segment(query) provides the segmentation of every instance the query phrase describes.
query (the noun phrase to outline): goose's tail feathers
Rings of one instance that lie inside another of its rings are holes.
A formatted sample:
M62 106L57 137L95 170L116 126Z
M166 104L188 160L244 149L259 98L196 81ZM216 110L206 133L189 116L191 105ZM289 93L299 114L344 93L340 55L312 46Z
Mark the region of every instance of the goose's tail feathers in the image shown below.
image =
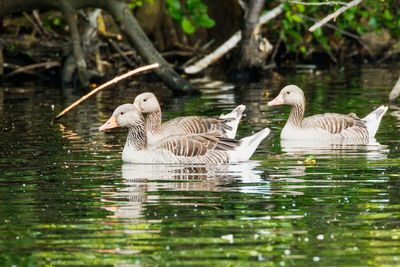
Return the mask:
M240 122L243 112L244 111L246 107L244 107L246 106L241 104L231 111L230 113L226 114L220 114L219 118L224 120L224 122L223 123L227 125L229 130L226 131L226 136L233 139L235 138L238 126Z
M383 105L381 106L370 113L367 116L362 119L367 127L369 133L369 137L372 138L374 137L378 129L382 118L388 109L388 107Z
M241 142L240 146L234 151L233 152L231 156L232 157L232 161L240 162L249 160L259 145L262 140L266 138L269 134L270 132L270 128L266 128L248 137L243 138L240 140Z

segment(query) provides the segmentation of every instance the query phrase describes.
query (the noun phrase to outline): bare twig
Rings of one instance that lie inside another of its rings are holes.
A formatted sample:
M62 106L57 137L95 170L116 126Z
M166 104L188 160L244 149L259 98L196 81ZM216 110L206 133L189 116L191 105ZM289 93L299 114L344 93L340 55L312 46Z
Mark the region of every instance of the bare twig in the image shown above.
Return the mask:
M34 20L25 12L23 12L24 17L30 22L35 30L41 34L43 34L43 33L40 28Z
M68 112L86 100L91 96L104 88L116 83L128 77L133 75L147 70L154 69L159 67L159 63L154 63L154 64L143 66L126 73L117 77L116 77L109 81L101 85L93 90L89 93L79 99L65 109L54 118L58 119L65 115Z
M32 11L33 18L34 20L38 26L42 34L47 37L51 37L52 34L47 30L45 28L41 19L40 20L40 15L38 10L36 9ZM54 35L57 36L59 35Z
M363 1L361 0L353 0L346 5L340 8L333 13L330 14L320 21L316 23L311 27L308 30L312 32L321 27L328 22L333 19L334 20L341 14L350 8L357 5Z
M288 3L293 4L311 5L315 6L330 5L346 5L349 3L339 1L335 1L319 2L311 2L293 1L287 1Z
M276 45L275 46L274 50L271 56L271 62L274 62L275 60L275 58L280 47L281 43L283 39L282 34L281 34Z
M6 74L5 77L9 77L21 72L28 73L32 73L31 70L33 70L37 68L41 68L43 67L47 69L48 68L50 68L60 66L60 62L58 61L48 61L50 62L45 62L37 63L21 67L20 67L15 70L11 72Z
M195 74L201 71L216 61L223 56L238 44L242 37L241 31L238 31L225 42L210 54L206 56L193 65L188 66L184 68L184 71L189 74ZM280 4L265 15L261 16L258 24L261 25L266 23L277 16L282 13L283 9L283 4Z
M337 31L344 35L354 39L358 41L365 49L372 58L375 58L368 45L363 42L359 35L354 34L340 28L332 24L328 23L326 23L326 27ZM305 15L301 15L302 18L316 22L317 20L311 17Z
M108 37L105 37L108 39L106 39L111 45L123 58L128 64L128 65L132 67L134 65L132 61L133 60L130 60L112 39Z

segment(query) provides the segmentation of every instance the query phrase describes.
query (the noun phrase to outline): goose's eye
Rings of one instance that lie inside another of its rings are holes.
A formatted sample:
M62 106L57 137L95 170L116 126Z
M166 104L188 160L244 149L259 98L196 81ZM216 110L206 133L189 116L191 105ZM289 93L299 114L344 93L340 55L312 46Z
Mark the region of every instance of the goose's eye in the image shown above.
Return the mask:
M290 91L287 91L288 96L290 93Z
M146 99L142 100L145 102L148 100Z
M124 112L120 112L120 115L124 115Z

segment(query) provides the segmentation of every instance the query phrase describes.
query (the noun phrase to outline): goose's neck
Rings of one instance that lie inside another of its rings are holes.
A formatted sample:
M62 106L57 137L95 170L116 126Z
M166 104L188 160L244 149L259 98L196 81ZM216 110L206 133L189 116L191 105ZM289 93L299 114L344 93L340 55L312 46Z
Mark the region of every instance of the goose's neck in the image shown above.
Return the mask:
M127 146L132 149L137 150L143 150L147 148L147 139L145 131L144 124L142 124L144 123L133 126L132 125L129 129L125 147L126 146Z
M305 110L305 103L301 103L293 106L292 107L287 124L290 124L292 127L297 128L301 128L302 126L302 122Z
M155 111L150 113L145 114L145 123L146 131L151 133L153 135L157 135L161 133L161 110L159 109Z

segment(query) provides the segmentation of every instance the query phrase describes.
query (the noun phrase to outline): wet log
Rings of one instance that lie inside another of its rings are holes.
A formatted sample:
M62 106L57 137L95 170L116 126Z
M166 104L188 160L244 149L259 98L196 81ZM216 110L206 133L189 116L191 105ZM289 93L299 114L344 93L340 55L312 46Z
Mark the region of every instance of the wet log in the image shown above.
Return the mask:
M389 95L389 101L394 101L399 97L400 93L400 76L394 87L391 91Z
M177 92L194 91L195 89L188 81L182 78L165 60L158 52L138 24L127 4L120 0L4 0L0 2L0 17L7 16L37 9L42 10L59 10L63 12L67 10L70 14L64 14L71 29L71 39L73 40L74 54L78 69L82 71L80 74L81 81L85 82L85 66L84 59L80 57L81 53L81 47L76 46L79 41L79 37L77 38L74 28L76 23L72 19L74 12L80 9L89 7L100 8L110 13L115 19L119 18L121 30L128 36L129 41L146 63L151 63L158 62L161 66L156 72L168 87Z

